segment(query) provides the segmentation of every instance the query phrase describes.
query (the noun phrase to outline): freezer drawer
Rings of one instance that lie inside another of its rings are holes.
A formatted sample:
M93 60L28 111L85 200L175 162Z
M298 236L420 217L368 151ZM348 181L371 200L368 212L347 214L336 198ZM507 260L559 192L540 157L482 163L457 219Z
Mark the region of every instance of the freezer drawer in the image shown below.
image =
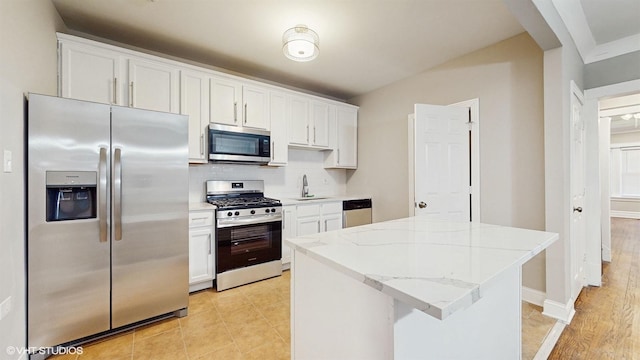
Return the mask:
M356 200L351 200L343 201L343 228L358 226L362 225L371 224L372 220L372 206L371 199L360 199Z

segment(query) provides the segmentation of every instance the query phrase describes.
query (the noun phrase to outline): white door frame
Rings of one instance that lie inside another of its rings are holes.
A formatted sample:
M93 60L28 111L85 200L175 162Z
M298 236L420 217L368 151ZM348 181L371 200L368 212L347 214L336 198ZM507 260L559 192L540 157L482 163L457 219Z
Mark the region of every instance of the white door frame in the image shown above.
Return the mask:
M479 99L477 98L468 100L448 105L450 106L465 107L469 109L470 113L471 145L471 188L470 190L472 202L471 204L472 222L480 222L481 220L480 193L481 195L480 186L480 128Z
M481 222L480 181L480 138L479 131L480 127L479 100L478 98L468 100L448 105L447 106L465 107L469 109L470 113L471 147L471 187L470 192L472 201L471 206L471 212L472 222ZM408 204L410 216L413 216L415 208L413 192L415 179L415 175L413 171L414 152L413 145L409 140L408 146L409 158L409 202ZM411 139L413 130L410 126L409 131L409 139Z
M640 92L640 79L584 90L585 100L584 113L586 130L587 152L587 175L585 207L588 211L587 226L587 284L597 286L601 286L601 260L610 260L610 253L602 253L610 248L611 240L610 225L609 170L609 147L600 142L601 132L606 130L599 126L598 101L602 99Z

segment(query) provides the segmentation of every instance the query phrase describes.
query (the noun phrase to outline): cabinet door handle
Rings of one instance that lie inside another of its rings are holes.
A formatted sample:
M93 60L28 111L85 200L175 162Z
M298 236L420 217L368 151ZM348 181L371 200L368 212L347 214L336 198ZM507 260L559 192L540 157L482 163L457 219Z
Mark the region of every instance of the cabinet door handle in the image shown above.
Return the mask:
M286 227L285 218L286 220L286 213L283 212L282 221L282 229L285 229Z
M271 149L272 147L271 154L271 158L272 162L274 160L275 152L275 143L273 140L271 143Z
M340 162L340 149L337 149L337 163L339 166Z
M324 220L325 224L324 229L326 232L328 229L328 220Z
M200 154L203 155L204 155L204 134L201 134L200 139Z
M322 232L321 231L321 225L320 220L317 221L317 225L318 233Z
M308 144L309 142L309 127L307 124L306 129L307 135L306 140Z
M247 103L245 103L244 106L244 114L243 112L244 124L248 123L247 122Z
M112 103L115 104L117 104L118 103L117 98L117 77L114 78L113 89L113 99Z
M316 142L316 128L314 125L313 132L313 141L315 145Z
M208 234L208 254L211 255L212 253L212 247L211 242L212 244L211 234Z
M237 123L237 102L234 102L234 122Z
M134 81L130 82L130 107L134 107Z

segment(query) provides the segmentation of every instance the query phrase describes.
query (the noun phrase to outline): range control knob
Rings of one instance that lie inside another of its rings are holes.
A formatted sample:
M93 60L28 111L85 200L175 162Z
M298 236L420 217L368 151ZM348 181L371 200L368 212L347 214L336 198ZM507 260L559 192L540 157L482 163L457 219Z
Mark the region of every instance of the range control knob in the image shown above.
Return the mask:
M240 214L239 210L238 212L237 210L235 213L236 216L239 216Z
M273 208L272 207L271 212L276 212L276 210L277 209Z
M232 212L228 212L227 215L227 216L231 216L234 214Z
M265 212L268 213L270 212L270 209L265 209Z
M250 212L252 215L255 214L255 210L251 210Z

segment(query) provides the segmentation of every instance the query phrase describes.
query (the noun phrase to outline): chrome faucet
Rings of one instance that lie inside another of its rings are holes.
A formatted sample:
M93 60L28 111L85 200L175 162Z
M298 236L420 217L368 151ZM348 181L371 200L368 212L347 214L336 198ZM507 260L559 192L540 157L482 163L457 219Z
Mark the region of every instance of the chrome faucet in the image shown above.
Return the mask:
M309 191L308 187L308 183L306 174L304 174L303 177L302 195L303 199L305 197L308 197Z

